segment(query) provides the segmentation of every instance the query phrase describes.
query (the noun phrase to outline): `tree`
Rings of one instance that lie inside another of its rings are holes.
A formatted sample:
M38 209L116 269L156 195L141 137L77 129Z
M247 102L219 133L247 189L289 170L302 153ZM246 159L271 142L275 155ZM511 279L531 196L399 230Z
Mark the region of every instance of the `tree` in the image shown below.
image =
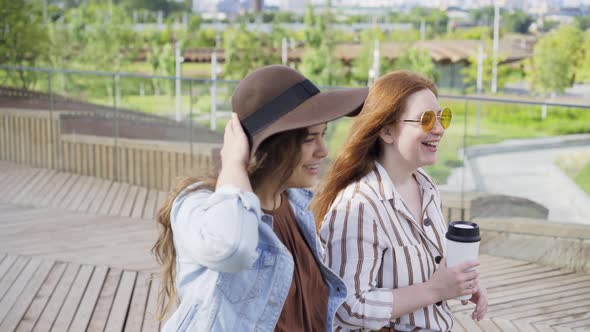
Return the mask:
M510 32L514 32L524 34L528 33L529 26L534 22L534 19L522 11L518 10L511 13L504 13L502 16L502 21L503 21L502 25L506 30Z
M584 43L582 47L582 55L578 64L576 72L577 74L576 80L579 82L590 82L590 35L587 34Z
M230 28L225 30L223 37L225 61L224 72L224 77L231 79L242 79L246 74L259 67L271 64L276 64L280 63L280 54L275 52L268 41L266 34L247 31L244 25L239 28Z
M120 2L128 8L132 10L141 9L145 9L156 12L161 11L167 16L172 13L179 12L189 12L191 9L192 1L186 1L188 0L181 1L159 0L124 0Z
M303 74L316 84L328 86L339 84L344 82L344 69L342 64L338 58L334 55L335 43L330 27L332 19L330 9L330 4L328 4L327 11L321 15L315 16L313 12L313 8L309 4L304 18L305 26L305 42L306 48L299 68Z
M495 13L494 12L495 10L493 6L485 6L485 7L474 9L469 12L470 17L472 21L476 23L476 25L489 26L493 25L494 17Z
M485 93L491 91L492 72L493 64L492 48L491 41L487 40L484 46L484 58L482 64L482 88ZM463 79L467 92L475 92L476 88L478 65L478 56L476 55L468 57L469 65L462 69ZM512 77L521 77L522 73L506 64L501 64L505 57L500 53L498 60L498 69L497 76L498 88L502 88Z
M0 0L0 63L21 66L34 66L47 58L49 45L46 31L44 30L43 15L39 6L34 5L34 2L24 1ZM37 75L33 72L26 72L21 70L16 72L9 71L8 76L14 83L18 82L23 89L29 89L36 80Z
M562 26L561 28L548 34L544 37L535 45L534 54L532 59L533 81L535 87L546 93L551 92L563 93L566 88L572 85L575 80L575 72L576 66L582 55L581 48L583 40L582 32L577 28L573 26Z
M435 81L438 80L439 74L433 61L428 51L423 49L419 49L415 47L411 47L406 50L402 54L395 62L395 69L403 69L413 71L421 74Z
M423 19L425 23L432 32L437 35L444 34L447 30L449 18L446 12L441 10L435 9L429 9L420 7L416 7L411 10L409 19L413 22L416 29L420 29L419 28Z
M102 71L119 71L123 64L133 59L138 48L129 17L121 7L98 4L89 4L68 11L66 15L67 24L72 27L72 42L79 50L74 59L78 65L84 68Z
M574 23L580 30L584 31L590 29L590 16L577 16L575 17L574 18Z

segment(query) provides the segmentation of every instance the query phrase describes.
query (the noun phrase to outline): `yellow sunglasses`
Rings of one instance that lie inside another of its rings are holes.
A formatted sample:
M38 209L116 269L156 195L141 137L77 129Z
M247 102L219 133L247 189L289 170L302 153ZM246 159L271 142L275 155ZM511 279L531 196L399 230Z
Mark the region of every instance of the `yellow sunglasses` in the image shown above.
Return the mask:
M452 118L452 112L449 107L444 107L441 111L439 116L436 115L435 111L431 110L425 111L421 116L419 120L399 120L405 122L411 122L420 123L423 131L427 133L432 130L436 122L437 118L440 119L440 122L443 128L446 129L450 126Z

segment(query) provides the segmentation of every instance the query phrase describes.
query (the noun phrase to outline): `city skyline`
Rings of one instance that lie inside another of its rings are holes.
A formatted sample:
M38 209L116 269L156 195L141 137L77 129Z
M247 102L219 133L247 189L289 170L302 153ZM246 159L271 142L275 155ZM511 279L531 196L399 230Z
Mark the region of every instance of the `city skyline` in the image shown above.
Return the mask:
M493 5L495 1L491 0L379 0L332 0L332 6L336 8L341 7L376 8L390 7L395 8L427 7L444 9L451 7L466 9L473 9ZM519 1L497 0L498 4L502 7L513 9L534 9L534 12L542 12L560 8L573 8L585 6L590 6L590 0L523 0ZM217 11L220 4L225 7L231 6L252 8L253 0L193 0L193 10L201 12L213 12ZM322 6L326 4L327 0L266 0L262 1L264 8L272 7L287 11L299 11L304 10L307 3L310 3L315 6Z

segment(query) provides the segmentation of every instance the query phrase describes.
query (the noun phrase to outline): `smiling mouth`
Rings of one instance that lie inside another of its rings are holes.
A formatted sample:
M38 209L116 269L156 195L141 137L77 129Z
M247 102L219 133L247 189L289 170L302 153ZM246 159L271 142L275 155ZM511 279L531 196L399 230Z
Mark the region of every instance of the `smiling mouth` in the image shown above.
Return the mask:
M319 170L320 166L319 163L318 165L310 165L304 166L304 168L310 170L314 171Z
M422 144L429 147L432 147L436 148L438 146L439 142L440 141L433 141L431 142L423 142Z

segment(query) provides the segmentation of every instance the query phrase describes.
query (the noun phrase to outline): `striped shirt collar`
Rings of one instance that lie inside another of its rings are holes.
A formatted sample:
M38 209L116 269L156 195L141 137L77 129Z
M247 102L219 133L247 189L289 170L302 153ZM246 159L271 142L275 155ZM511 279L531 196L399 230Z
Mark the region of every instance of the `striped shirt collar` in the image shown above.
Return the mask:
M408 216L412 216L402 200L386 170L379 162L375 161L375 167L374 171L365 176L365 182L373 188L382 201L387 201L392 200L395 209L399 211L407 211ZM422 207L426 208L432 198L437 196L437 194L433 180L420 168L413 173L421 189L423 200Z

